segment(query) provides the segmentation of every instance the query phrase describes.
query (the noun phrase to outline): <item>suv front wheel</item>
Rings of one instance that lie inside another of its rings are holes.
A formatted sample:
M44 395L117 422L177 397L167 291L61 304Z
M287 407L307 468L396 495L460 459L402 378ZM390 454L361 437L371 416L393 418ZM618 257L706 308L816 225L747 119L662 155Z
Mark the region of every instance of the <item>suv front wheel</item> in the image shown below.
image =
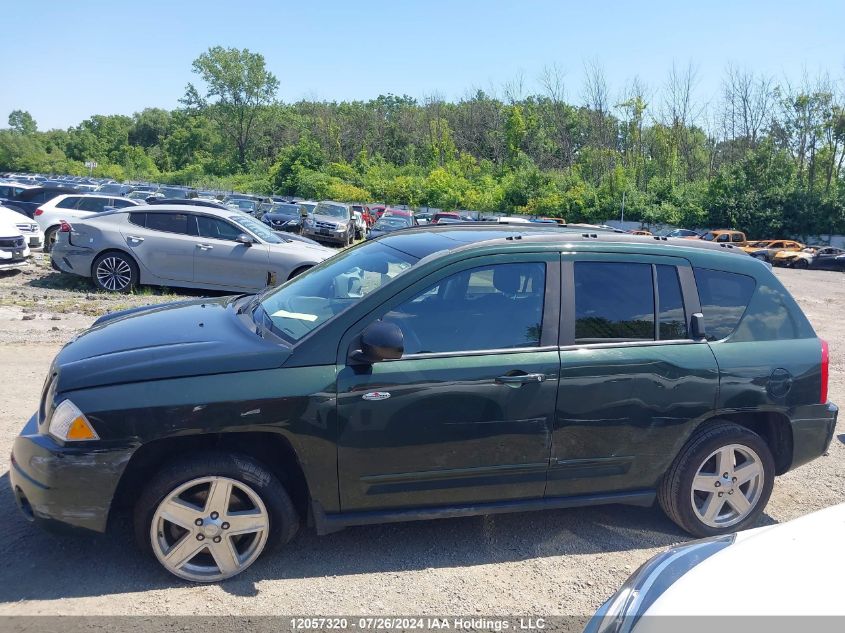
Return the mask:
M699 537L713 536L737 531L751 527L763 511L771 495L775 474L774 459L766 442L757 434L734 423L721 421L697 431L681 451L664 477L658 491L658 500L666 515L687 532Z
M134 520L136 537L142 548L153 553L163 567L178 577L195 582L216 582L239 574L245 570L266 550L292 539L299 529L299 517L291 500L278 478L249 456L216 452L208 452L174 462L157 474L146 488L136 504Z

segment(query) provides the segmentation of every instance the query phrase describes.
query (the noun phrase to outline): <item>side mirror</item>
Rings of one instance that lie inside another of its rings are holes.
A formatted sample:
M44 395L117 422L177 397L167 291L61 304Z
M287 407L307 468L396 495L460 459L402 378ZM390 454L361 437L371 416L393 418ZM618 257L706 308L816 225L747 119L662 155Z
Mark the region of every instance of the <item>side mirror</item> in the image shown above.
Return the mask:
M361 348L353 351L350 355L350 361L354 364L364 364L369 365L380 361L401 359L404 351L404 336L401 329L395 323L380 321L376 321L368 326L362 333L360 338Z
M706 339L706 333L704 319L704 315L701 313L693 313L690 318L691 334L693 339L698 340L702 340Z
M247 246L251 246L254 242L253 238L245 233L241 233L236 237L235 241L240 244Z

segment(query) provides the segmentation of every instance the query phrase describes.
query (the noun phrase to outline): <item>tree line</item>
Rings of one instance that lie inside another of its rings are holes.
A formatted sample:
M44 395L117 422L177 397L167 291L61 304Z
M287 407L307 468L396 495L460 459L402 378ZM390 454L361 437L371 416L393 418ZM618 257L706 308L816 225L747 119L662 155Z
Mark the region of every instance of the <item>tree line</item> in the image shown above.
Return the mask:
M473 90L455 102L433 95L421 99L387 94L368 101L277 101L279 80L267 70L263 56L246 50L212 47L192 63L198 82L189 84L177 110L148 108L131 116L98 114L67 130L40 131L27 111L11 112L8 129L0 130L0 170L86 175L85 161L97 161L95 175L124 180L145 180L313 198L564 216L570 222L599 222L619 217L624 199L625 218L653 225L739 228L754 238L845 233L845 102L837 83L825 76L791 85L736 66L725 69L720 92L704 104L696 101L696 68L673 66L662 86L650 89L635 78L618 93L613 92L599 63L587 62L580 100L569 99L563 75L555 66L544 70L537 93L527 94L521 76L495 91Z

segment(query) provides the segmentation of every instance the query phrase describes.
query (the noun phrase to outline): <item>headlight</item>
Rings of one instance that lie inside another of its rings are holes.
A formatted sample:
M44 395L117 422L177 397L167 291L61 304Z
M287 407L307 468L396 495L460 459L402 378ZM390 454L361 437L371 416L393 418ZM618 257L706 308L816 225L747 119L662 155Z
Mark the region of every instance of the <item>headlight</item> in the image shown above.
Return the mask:
M49 422L49 433L58 439L65 442L77 441L96 440L100 438L86 417L71 400L64 400L55 409Z
M627 633L633 628L640 616L678 579L695 566L733 543L736 535L728 535L699 540L675 547L653 557L634 572L616 593L600 607L584 629L585 633Z
M287 223L288 226L292 226L297 225L300 223L298 219L295 218L290 220Z
M312 227L314 224L314 220L311 218L306 218L304 221L304 225L310 227Z

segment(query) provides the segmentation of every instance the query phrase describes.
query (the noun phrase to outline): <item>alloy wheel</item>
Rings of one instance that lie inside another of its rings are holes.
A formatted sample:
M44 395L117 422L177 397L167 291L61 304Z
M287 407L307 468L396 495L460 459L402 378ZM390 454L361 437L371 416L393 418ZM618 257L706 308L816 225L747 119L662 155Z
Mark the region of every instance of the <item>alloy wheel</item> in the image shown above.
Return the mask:
M96 271L97 279L101 286L111 291L121 291L126 289L131 282L132 276L131 266L124 259L114 256L110 256L103 259L98 265Z
M155 555L164 567L176 576L192 581L215 582L237 575L251 565L263 551L270 529L268 512L259 495L249 486L237 480L218 476L210 476L192 480L181 485L165 496L159 504L151 522L150 537Z
M765 477L763 464L756 452L746 446L738 444L730 444L713 451L700 465L693 480L691 494L693 510L700 521L711 528L726 528L740 523L754 510L763 492Z

